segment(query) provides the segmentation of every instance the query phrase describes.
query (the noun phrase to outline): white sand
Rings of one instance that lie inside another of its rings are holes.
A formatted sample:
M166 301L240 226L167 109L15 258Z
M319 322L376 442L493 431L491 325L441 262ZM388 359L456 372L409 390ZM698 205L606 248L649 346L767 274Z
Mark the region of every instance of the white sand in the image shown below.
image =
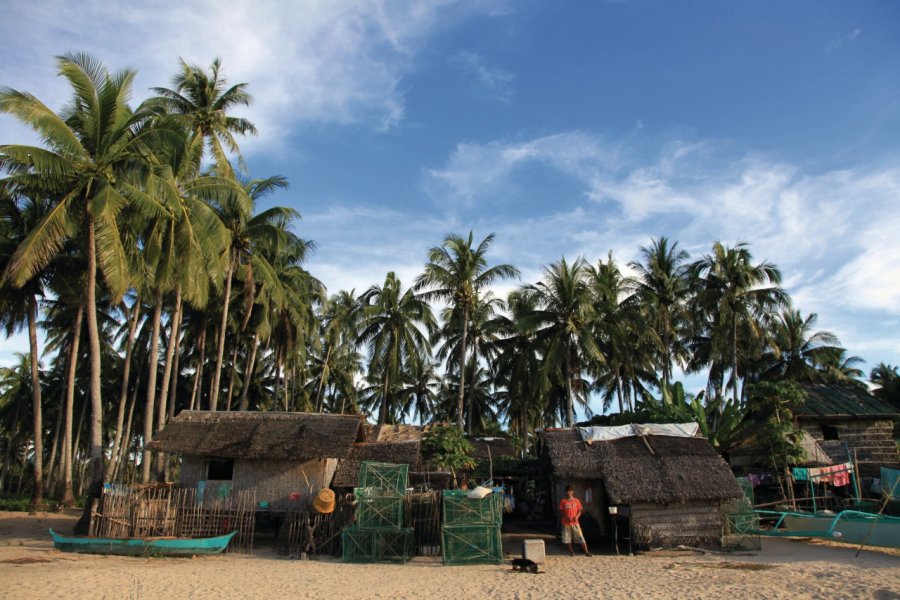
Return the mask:
M727 598L731 600L754 598L900 598L900 552L865 550L855 559L856 547L827 543L808 543L779 539L765 539L763 552L749 556L692 555L571 557L561 554L550 554L541 574L513 573L508 565L444 567L436 558L417 558L406 564L350 565L331 559L312 561L289 560L262 549L252 556L234 554L188 559L110 557L62 553L53 549L47 530L50 526L67 534L75 522L76 513L27 515L0 511L0 598L29 599L58 598L124 599L233 598L280 600L299 598L486 598Z

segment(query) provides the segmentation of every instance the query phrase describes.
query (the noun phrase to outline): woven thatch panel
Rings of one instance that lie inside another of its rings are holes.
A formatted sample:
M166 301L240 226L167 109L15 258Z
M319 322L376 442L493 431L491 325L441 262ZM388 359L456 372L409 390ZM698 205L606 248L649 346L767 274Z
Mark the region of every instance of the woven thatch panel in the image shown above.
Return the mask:
M278 460L282 459L301 460L320 458L345 458L359 431L361 418L357 416L301 413L217 412L183 411L164 428L148 446L150 449L189 456Z
M556 479L599 479L603 481L611 502L617 504L630 504L636 502L647 502L657 504L681 503L699 500L721 500L740 497L741 491L729 467L705 439L663 436L631 437L588 445L584 443L575 429L543 431L542 438Z
M341 461L337 469L332 483L333 487L357 487L361 461L370 461L409 465L409 472L416 472L421 471L420 450L420 443L416 441L407 441L405 442L383 443L384 442L354 444L351 448L348 457Z
M428 426L421 426L401 424L392 425L388 424L382 425L369 425L367 435L366 441L371 442L397 442L420 441L425 432L428 430Z

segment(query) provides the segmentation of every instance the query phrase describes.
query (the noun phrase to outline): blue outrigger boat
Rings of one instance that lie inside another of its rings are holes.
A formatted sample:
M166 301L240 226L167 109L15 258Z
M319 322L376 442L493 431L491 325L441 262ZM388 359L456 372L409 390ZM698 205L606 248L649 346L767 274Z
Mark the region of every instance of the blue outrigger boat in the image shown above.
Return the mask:
M59 535L51 529L50 533L57 549L66 552L136 556L179 556L210 555L222 553L237 532L235 531L222 536L205 538L175 538L169 537L147 538L116 538L70 537Z

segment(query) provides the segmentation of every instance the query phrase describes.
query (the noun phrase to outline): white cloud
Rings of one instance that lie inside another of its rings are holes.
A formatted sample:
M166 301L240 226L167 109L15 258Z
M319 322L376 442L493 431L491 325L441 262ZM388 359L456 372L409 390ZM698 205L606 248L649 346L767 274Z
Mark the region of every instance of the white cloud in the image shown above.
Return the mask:
M506 104L510 103L513 93L512 84L515 78L514 74L499 68L489 66L481 55L468 51L461 51L454 57L453 62L459 65L469 76L474 78L478 85L480 93L484 94L488 97Z
M207 65L219 55L230 83L248 82L256 101L246 114L259 128L260 138L241 143L245 152L278 150L295 125L306 123L362 124L375 129L390 128L404 117L403 77L414 69L416 52L428 35L474 13L488 11L490 7L478 2L408 0L401 2L356 2L348 0L289 2L262 0L251 2L200 0L160 7L158 3L112 3L95 0L73 3L59 0L39 3L14 3L4 7L0 37L17 42L4 54L2 84L31 92L57 109L67 98L66 84L55 77L54 55L78 50L92 53L112 69L137 68L136 94L144 98L152 86L168 86L179 56L193 64ZM30 137L8 118L0 118L0 139L11 142L30 141Z
M555 209L550 202L541 214L511 219L507 213L493 221L481 216L479 226L498 233L498 245L522 271L540 276L537 266L581 254L594 261L611 248L621 265L634 258L651 237L668 236L696 255L708 252L713 241L750 243L755 259L777 263L785 277L785 283L801 310L820 313L819 324L863 345L868 352L896 353L896 333L875 341L870 330L889 326L900 313L900 219L895 208L900 192L900 170L894 163L813 173L794 165L756 154L735 157L714 142L672 142L650 158L639 148L576 130L528 140L458 144L444 165L426 171L425 187L438 206L462 209L488 202L514 202L518 178L533 166L545 167L569 179L581 195L574 208ZM553 197L553 188L543 191Z

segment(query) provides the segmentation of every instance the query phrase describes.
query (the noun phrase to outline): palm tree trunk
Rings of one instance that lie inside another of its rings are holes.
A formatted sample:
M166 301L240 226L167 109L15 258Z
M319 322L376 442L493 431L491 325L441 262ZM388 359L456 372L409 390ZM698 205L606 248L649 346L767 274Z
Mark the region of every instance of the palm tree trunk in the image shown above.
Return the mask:
M624 412L623 407L624 395L621 377L620 373L617 369L616 378L616 384L618 404L620 414Z
M200 390L205 361L205 352L207 332L206 324L206 318L204 317L202 329L199 337L198 360L196 367L190 405L190 410L199 410L199 403L198 394Z
M116 468L112 478L113 481L118 481L124 468L130 449L134 442L134 436L132 435L133 425L133 416L138 400L142 377L142 370L139 368L136 378L133 390L128 401L128 412L124 434L119 450L119 455L116 460Z
M42 403L39 371L38 350L36 328L37 312L38 308L35 294L31 294L28 299L27 316L31 357L31 375L33 410L34 442L34 484L31 501L32 504L39 505L43 503L43 440Z
M74 506L75 502L73 491L73 445L72 441L74 396L75 383L83 317L85 310L83 304L77 311L70 348L66 387L65 413L63 449L63 490L62 503L66 506Z
M459 385L457 413L458 428L462 431L464 430L464 403L465 381L465 371L469 310L467 306L464 310L462 328L459 363Z
M328 366L333 345L332 344L328 344L322 367L322 372L320 378L316 396L316 403L315 408L316 412L323 412L323 393L326 381L327 380Z
M663 381L665 393L663 395L664 400L667 396L670 383L671 372L670 349L670 328L668 311L664 316L664 324L663 336L664 352L663 375Z
M238 411L248 411L248 396L249 390L252 380L259 343L259 333L256 332L251 343L251 351L248 366L245 375L245 379L241 395Z
M182 294L180 285L176 287L175 309L170 321L170 327L169 338L166 350L165 365L162 382L160 387L157 405L158 412L157 417L157 431L161 431L165 427L167 414L167 404L170 381L172 377L174 358L179 344L180 326L182 307ZM165 455L161 453L156 456L156 477L158 481L164 481L165 473Z
M565 367L565 372L566 404L566 426L570 428L574 426L574 405L572 383L571 358L567 347L566 352Z
M151 346L148 362L149 367L144 418L143 438L142 483L148 483L150 479L151 465L151 451L145 447L152 440L154 419L154 407L156 395L156 382L158 367L159 336L163 298L162 291L157 289L152 319Z
M236 340L232 353L229 374L228 392L226 402L226 411L231 411L233 396L235 374L234 376L238 350L238 343Z
M55 488L58 477L54 477L54 470L57 464L57 458L59 449L60 433L62 423L63 411L61 405L58 411L54 428L54 433L49 456L49 462L46 470L47 476L45 482L45 491L49 490L51 497L55 496L53 492Z
M90 432L90 481L84 512L75 527L75 535L86 535L90 523L91 507L93 500L100 497L102 487L104 471L103 441L102 437L103 411L101 385L101 351L97 313L96 291L97 283L97 272L96 241L94 217L88 214L87 221L88 278L87 285L87 309L88 333L90 349L90 393L91 409Z
M211 395L209 402L211 411L216 411L218 404L218 396L222 365L224 354L224 349L227 326L230 297L232 285L232 279L235 257L232 251L226 277L226 283L223 308L218 339L216 365L211 390Z
M474 417L473 413L474 409L474 395L475 391L474 387L475 378L477 374L478 341L473 343L473 358L471 384L472 384L469 391L467 405L468 403L468 422L467 427L468 435L471 436L473 431L473 425Z
M140 315L141 299L138 295L133 305L130 318L129 331L126 346L126 353L124 361L118 406L117 416L113 447L110 456L111 460L107 468L107 479L117 471L118 450L122 441L122 430L130 376L131 362L134 346L134 342Z
M737 356L737 330L736 315L732 314L732 366L733 388L733 398L735 405L737 405L738 399L738 379Z
M178 380L180 379L180 363L181 351L176 350L174 357L173 370L174 375L171 379L167 408L166 424L174 418L177 399ZM181 336L180 330L183 320L183 310L178 323L178 335ZM183 341L183 337L179 342L178 349Z
M379 413L379 418L378 425L385 425L388 413L388 395L390 378L388 369L386 367L384 379L382 400ZM462 427L462 423L460 423L460 427Z

